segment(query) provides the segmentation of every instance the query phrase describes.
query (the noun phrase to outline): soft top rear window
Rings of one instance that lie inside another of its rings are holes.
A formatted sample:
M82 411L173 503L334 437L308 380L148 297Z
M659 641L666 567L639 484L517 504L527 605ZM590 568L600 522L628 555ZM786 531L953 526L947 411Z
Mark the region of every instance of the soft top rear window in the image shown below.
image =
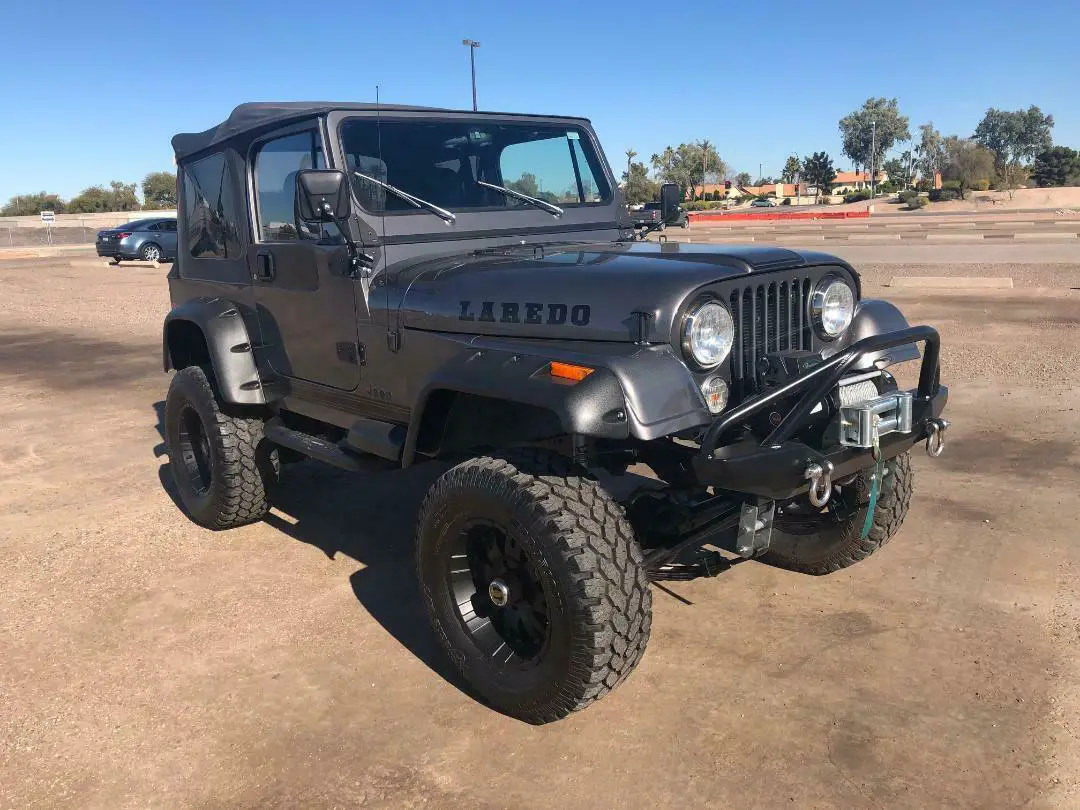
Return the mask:
M481 184L477 181L502 186L562 207L600 205L611 201L611 191L598 156L585 131L573 125L541 125L534 122L495 123L489 120L424 121L360 118L347 120L341 127L342 145L356 197L366 210L376 213L410 212L418 210L408 202L357 176L356 171L452 211L467 209L518 209L529 204Z

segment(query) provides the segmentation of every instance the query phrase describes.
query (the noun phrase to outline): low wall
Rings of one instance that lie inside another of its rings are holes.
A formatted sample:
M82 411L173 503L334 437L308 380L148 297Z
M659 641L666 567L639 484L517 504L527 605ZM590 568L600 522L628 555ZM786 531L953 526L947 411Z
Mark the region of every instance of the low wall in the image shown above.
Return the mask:
M141 210L137 211L91 213L83 214L56 214L53 229L65 227L99 229L114 227L134 220L147 218L176 216L176 210ZM45 225L41 220L39 215L12 217L0 217L0 231L11 229L45 229Z
M842 219L861 219L870 217L870 212L866 209L855 211L819 211L765 212L749 211L732 213L719 211L693 211L688 213L691 222L706 221L710 222L759 220L768 221L789 220Z

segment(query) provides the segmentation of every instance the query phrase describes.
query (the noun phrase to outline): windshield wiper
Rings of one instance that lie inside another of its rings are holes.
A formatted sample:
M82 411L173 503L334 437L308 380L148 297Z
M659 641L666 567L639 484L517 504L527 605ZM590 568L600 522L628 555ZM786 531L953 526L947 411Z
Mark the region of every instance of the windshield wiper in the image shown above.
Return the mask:
M477 184L483 187L498 191L519 200L540 208L552 214L555 218L559 218L564 213L563 209L544 200L533 197L522 193L515 190L478 180Z
M443 219L448 225L456 222L456 217L453 213L434 204L410 194L389 184L359 172L353 171L354 175L377 185L398 197L405 200L417 208L425 209Z

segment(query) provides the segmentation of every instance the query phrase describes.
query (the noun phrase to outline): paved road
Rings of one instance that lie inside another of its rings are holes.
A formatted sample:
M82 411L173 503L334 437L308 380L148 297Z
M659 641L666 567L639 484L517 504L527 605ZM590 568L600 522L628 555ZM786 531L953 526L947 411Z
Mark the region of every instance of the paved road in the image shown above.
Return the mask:
M290 468L276 509L265 522L233 532L209 533L188 522L173 503L158 421L168 378L160 371L160 323L167 301L161 270L136 266L106 269L92 262L0 265L0 466L0 807L96 808L189 807L838 807L1080 807L1080 661L1080 545L1075 526L1080 459L1075 362L1080 344L1080 265L1001 265L999 248L965 248L988 267L1053 288L980 295L893 295L915 321L936 323L944 335L944 381L951 386L952 444L939 461L916 457L917 492L907 525L882 553L834 577L807 578L748 562L717 577L658 589L652 642L640 668L617 692L584 713L543 728L526 727L478 705L451 674L422 617L410 557L416 507L436 470L423 468L362 479L309 463ZM945 264L894 265L896 245L873 249L880 264L862 267L868 294L887 295L892 273L956 272Z

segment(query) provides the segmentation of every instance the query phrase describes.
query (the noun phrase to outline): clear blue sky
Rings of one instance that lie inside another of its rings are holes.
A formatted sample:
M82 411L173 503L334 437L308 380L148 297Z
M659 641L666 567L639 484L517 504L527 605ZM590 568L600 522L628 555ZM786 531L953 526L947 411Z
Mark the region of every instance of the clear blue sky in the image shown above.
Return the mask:
M870 96L897 97L913 128L930 119L945 134L969 135L988 106L1011 109L1036 104L1055 117L1054 142L1080 148L1080 4L1077 0L864 2L772 0L686 3L578 2L412 2L408 0L328 3L228 0L129 2L122 0L10 0L0 16L0 203L14 194L48 190L69 197L91 184L140 180L148 171L172 168L169 139L174 132L201 130L221 121L235 104L247 100L372 100L377 82L384 101L467 108L471 100L465 36L482 42L476 56L481 109L584 115L592 119L615 169L625 163L624 150L631 146L645 158L667 145L708 137L734 171L779 173L787 154L827 150L841 169L851 165L841 154L836 122Z

